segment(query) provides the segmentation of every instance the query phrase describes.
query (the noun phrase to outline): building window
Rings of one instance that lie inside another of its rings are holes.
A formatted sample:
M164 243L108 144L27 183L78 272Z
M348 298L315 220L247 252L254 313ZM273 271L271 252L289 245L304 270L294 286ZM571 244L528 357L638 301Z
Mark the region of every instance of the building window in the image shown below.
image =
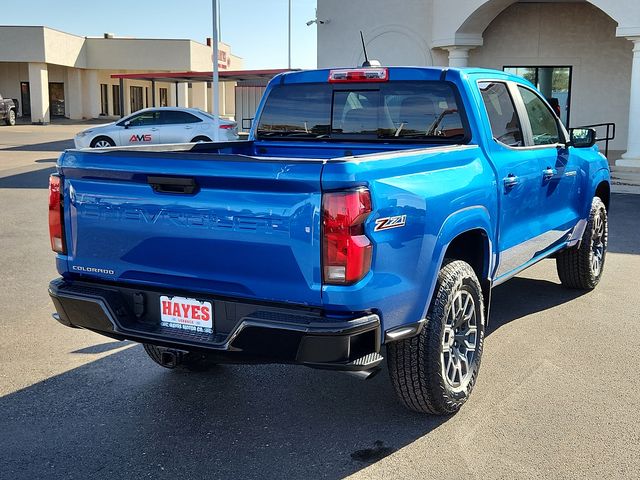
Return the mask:
M167 107L168 105L168 89L166 88L159 88L159 95L160 107Z
M102 84L100 85L101 95L101 115L106 116L108 115L108 85L106 84Z
M144 108L143 87L137 86L130 86L130 104L132 113L136 111L140 110Z
M120 86L118 85L112 85L113 108L113 114L116 116L120 116L122 111L121 101L120 94Z
M149 91L149 87L145 87L145 102L146 108L150 107Z
M526 67L520 66L505 66L503 71L520 76L528 80L536 86L550 104L565 126L568 126L570 121L571 83L572 75L572 67L562 66Z

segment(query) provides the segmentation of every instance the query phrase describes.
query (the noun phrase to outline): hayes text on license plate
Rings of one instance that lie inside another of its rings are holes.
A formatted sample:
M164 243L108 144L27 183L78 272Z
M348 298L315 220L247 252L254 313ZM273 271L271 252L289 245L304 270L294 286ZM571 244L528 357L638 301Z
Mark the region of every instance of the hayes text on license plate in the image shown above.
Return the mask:
M212 333L213 327L213 310L211 302L201 301L191 298L160 296L161 320L161 325L167 327L175 328L200 333Z

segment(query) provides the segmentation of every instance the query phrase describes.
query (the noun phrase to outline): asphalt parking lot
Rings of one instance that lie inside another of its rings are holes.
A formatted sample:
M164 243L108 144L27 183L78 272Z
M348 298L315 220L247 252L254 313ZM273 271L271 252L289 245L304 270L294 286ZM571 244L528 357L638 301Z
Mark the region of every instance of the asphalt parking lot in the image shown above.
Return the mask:
M168 372L153 364L137 344L115 342L87 331L67 329L52 320L46 284L56 276L47 233L47 180L61 149L71 146L70 137L84 125L65 125L0 127L0 268L4 276L0 293L0 479L225 478L467 478L640 478L640 347L640 195L614 195L611 208L610 247L604 278L596 291L586 294L561 288L553 261L547 260L495 290L491 320L479 381L472 397L459 414L450 418L434 418L405 411L396 401L386 371L367 382L346 375L291 366L221 366L209 373Z

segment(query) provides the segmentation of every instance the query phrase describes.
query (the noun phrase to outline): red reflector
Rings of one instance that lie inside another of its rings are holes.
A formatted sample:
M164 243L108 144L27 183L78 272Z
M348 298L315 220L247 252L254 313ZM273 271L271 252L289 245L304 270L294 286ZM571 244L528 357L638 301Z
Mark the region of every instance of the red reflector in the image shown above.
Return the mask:
M64 254L66 251L64 240L63 225L62 197L62 185L61 178L57 175L51 175L49 181L49 228L51 247L54 252Z
M348 191L324 193L323 198L323 277L324 283L331 284L345 285L354 283L362 279L370 271L372 252L372 245L364 231L364 222L372 210L370 191L365 189Z
M367 82L384 82L388 81L388 68L361 68L359 69L349 69L331 70L329 74L329 83L344 83Z

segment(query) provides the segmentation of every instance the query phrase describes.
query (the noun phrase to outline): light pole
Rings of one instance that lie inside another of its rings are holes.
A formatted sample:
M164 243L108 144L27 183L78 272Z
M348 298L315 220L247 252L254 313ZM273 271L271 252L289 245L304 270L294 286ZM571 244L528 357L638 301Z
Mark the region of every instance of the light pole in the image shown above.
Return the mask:
M214 124L213 141L218 143L219 139L220 122L219 115L219 77L218 64L219 48L218 43L219 39L218 30L218 4L217 0L212 0L212 19L213 35L212 41L213 53L212 57L213 61L212 90L212 111L214 118Z
M292 5L292 0L289 0L288 3L288 69L291 70L291 27Z

